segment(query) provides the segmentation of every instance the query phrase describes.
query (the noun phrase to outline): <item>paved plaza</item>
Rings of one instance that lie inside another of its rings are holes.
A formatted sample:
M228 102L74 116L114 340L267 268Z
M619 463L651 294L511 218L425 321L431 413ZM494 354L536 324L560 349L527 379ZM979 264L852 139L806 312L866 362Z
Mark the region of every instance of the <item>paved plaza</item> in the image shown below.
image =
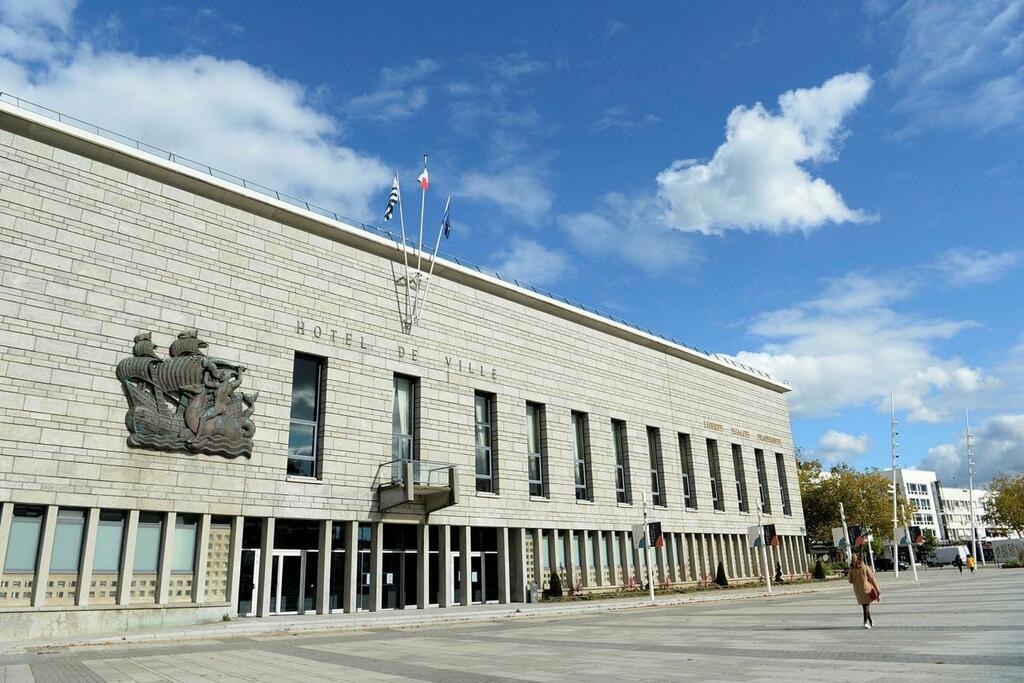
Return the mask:
M698 602L694 604L553 616L543 615L478 623L244 636L41 649L0 656L0 682L27 681L299 681L322 680L351 681L666 680L681 679L728 680L1020 680L1024 674L1024 571L985 569L973 576L934 569L921 572L921 584L914 585L908 573L895 585L891 574L881 573L883 601L874 607L876 629L863 631L851 592L833 584L817 592Z

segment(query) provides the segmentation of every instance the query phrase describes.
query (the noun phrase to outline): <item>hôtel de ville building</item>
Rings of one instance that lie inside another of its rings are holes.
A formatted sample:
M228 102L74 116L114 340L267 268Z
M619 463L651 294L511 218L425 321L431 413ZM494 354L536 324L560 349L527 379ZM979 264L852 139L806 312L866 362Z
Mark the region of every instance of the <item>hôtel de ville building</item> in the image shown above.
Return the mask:
M523 602L557 572L565 589L610 590L645 582L646 566L630 530L644 517L662 522L665 543L652 554L659 585L705 581L722 562L730 579L756 578L760 566L747 541L747 529L760 518L775 525L781 543L769 550L786 575L806 572L803 519L784 383L752 370L451 259L438 258L431 277L406 278L409 251L390 235L191 162L6 97L0 98L0 639L90 633L238 618L402 609L455 609L469 604Z

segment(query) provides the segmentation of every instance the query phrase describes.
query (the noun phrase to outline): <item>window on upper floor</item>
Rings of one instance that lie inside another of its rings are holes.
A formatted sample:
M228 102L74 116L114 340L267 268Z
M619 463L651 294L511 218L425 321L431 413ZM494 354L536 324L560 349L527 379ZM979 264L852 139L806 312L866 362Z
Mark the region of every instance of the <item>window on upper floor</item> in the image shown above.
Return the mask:
M296 352L293 364L292 393L289 426L287 471L289 475L308 477L320 477L320 458L322 447L324 416L323 411L323 389L325 382L325 370L326 362L324 358Z
M762 449L755 449L755 459L758 478L759 502L762 514L771 514L771 509L770 498L764 453Z
M529 495L533 496L547 497L547 463L545 454L546 450L546 433L545 410L543 405L535 403L526 402Z
M745 471L745 466L743 460L742 447L737 444L732 444L732 454L737 493L737 498L738 510L745 513L749 511L749 500L747 490Z
M482 492L497 493L497 477L495 440L495 398L494 394L482 392L476 392L474 398L475 440L475 456L476 490Z
M85 510L79 509L59 508L51 555L50 571L54 572L67 573L74 573L79 571L86 516Z
M696 509L698 508L696 493L694 489L693 476L694 466L691 439L690 434L679 433L679 446L682 475L684 502L685 508Z
M591 479L589 452L588 425L588 417L586 413L572 411L571 415L574 459L575 485L575 495L577 500L592 500Z
M708 457L713 508L719 511L725 511L724 498L721 489L721 477L719 457L717 445L717 441L713 439L707 439L706 442Z
M783 514L787 516L791 515L792 513L785 463L783 453L776 453L775 455L780 491L783 508Z
M630 473L627 445L627 430L625 421L612 419L611 423L613 448L615 459L615 474L616 498L618 503L632 503Z
M418 446L416 437L418 416L417 411L418 385L418 379L395 373L393 382L392 461L410 461L419 459Z
M665 507L667 503L664 487L664 474L660 433L659 429L655 427L647 427L647 433L649 450L652 505Z

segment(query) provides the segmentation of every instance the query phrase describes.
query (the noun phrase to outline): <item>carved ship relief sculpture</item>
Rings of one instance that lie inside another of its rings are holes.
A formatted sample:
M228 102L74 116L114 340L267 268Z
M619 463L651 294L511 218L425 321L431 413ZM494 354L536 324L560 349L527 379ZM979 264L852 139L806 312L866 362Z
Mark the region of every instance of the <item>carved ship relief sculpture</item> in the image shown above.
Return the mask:
M168 349L168 358L160 358L148 331L135 336L132 356L123 359L117 364L116 375L130 404L124 420L129 431L128 446L169 451L181 451L230 457L251 456L255 424L251 419L258 394L239 391L245 367L232 362L203 355L208 343L199 339L196 330L187 330L180 333Z

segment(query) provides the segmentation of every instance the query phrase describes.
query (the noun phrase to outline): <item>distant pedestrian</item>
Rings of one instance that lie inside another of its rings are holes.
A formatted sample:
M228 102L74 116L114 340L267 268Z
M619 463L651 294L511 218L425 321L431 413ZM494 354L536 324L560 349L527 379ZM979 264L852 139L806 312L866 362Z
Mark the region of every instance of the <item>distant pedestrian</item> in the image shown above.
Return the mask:
M972 555L967 555L967 565L969 569L972 574L974 573L976 564L975 560Z
M857 602L862 606L864 623L863 628L868 629L872 628L873 622L870 612L870 604L880 599L880 591L873 572L869 566L865 565L859 555L854 556L848 573L848 580L853 586Z
M777 562L776 565L776 570L774 580L778 583L783 582L783 575L781 563Z
M962 576L964 563L962 559L958 553L953 562L953 563L958 569Z

